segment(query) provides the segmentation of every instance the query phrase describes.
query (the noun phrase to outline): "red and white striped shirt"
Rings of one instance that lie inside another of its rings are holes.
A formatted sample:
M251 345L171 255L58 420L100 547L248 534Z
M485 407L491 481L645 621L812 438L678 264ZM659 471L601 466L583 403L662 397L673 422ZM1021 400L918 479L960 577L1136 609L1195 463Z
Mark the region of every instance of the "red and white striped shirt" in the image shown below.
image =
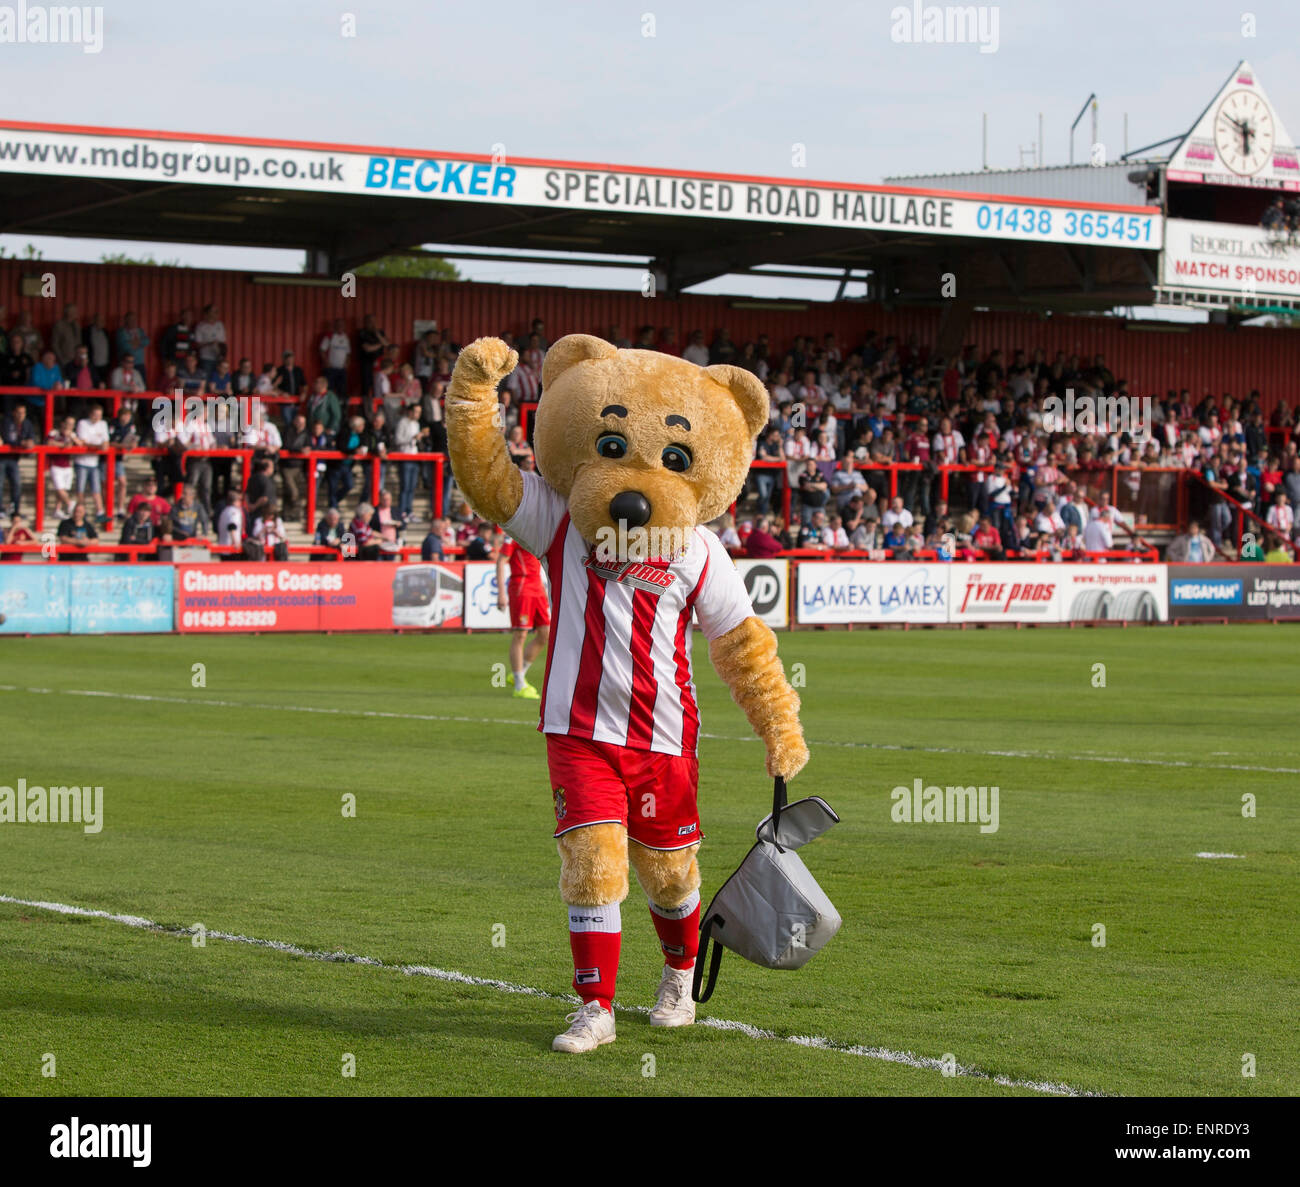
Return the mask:
M691 671L692 612L710 642L754 614L743 580L715 534L697 526L685 555L671 562L599 562L569 518L566 501L535 472L523 472L523 498L504 530L547 566L552 598L552 632L540 709L539 730L672 755L695 755L700 721Z

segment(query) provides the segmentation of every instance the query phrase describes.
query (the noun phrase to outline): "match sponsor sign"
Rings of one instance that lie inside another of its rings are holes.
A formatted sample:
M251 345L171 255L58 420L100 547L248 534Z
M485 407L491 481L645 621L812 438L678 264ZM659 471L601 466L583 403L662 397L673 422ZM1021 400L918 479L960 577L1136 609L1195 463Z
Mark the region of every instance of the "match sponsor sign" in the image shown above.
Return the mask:
M751 601L755 615L771 628L783 628L789 625L789 561L781 558L763 559L741 559L736 561L736 567L742 578Z
M1167 223L1165 247L1161 257L1161 277L1164 287L1223 293L1245 300L1269 297L1300 297L1300 250L1284 232L1273 232L1254 226L1170 219Z
M951 564L951 622L1062 622L1062 589L1066 574L1063 565L1011 563Z
M15 634L37 634L68 633L70 624L70 572L76 566L56 564L25 564L16 562L0 564L0 633Z
M463 611L463 566L455 563L432 565L350 561L330 563L219 563L176 566L176 629L181 632L234 633L249 631L355 631L403 628L461 627Z
M456 155L426 151L277 141L0 121L0 172L184 185L215 185L247 190L301 191L562 210L586 210L628 216L701 218L993 239L1090 244L1094 246L1159 249L1164 233L1159 207L1110 205L858 184L741 176L507 157L503 149L491 156Z
M1219 618L1249 620L1300 619L1300 566L1239 563L1231 565L1174 565L1168 567L1168 596L1169 618L1176 619Z
M802 562L797 567L795 621L802 625L902 622L915 623L943 623L949 621L949 565L941 563L871 562Z
M1065 571L1061 599L1062 621L1111 621L1144 622L1165 621L1168 617L1168 569L1164 564L1069 564L1055 567Z
M69 622L71 633L155 633L172 631L175 601L175 575L172 566L151 564L96 564L72 565L69 592Z
M508 607L503 609L498 607L498 584L496 576L496 566L494 562L465 562L464 567L464 588L465 592L464 625L467 629L509 629L511 624Z

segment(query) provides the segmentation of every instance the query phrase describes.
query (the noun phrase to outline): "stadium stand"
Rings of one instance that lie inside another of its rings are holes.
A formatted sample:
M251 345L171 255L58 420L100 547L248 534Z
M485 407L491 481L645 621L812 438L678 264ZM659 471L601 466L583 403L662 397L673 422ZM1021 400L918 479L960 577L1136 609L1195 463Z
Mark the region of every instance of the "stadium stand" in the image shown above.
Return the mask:
M1300 495L1300 426L1284 398L1267 405L1259 393L1192 396L1192 387L1140 394L1097 353L1053 347L1050 323L1036 342L941 352L936 342L864 328L851 340L811 326L781 342L764 333L735 342L726 329L689 328L679 349L673 329L646 324L629 339L617 325L604 333L615 345L667 351L699 364L729 363L749 369L767 385L773 406L744 497L718 531L735 555L863 554L876 558L1157 559L1161 545L1206 561L1238 556L1244 539L1294 555ZM323 324L313 356L262 363L228 337L218 304L180 310L160 332L150 336L132 310L89 316L70 303L56 322L40 327L26 310L9 319L0 305L0 505L6 518L3 559L40 559L46 519L55 520L61 558L76 550L134 559L202 539L214 555L389 558L460 555L479 530L446 465L442 395L460 346L449 330L431 330L416 342L389 336L373 315ZM520 350L520 367L502 386L502 424L517 463L533 466L528 424L538 396L549 325L539 317L518 334L491 324L469 326L470 336L496 332ZM187 419L181 398L204 398L208 416Z

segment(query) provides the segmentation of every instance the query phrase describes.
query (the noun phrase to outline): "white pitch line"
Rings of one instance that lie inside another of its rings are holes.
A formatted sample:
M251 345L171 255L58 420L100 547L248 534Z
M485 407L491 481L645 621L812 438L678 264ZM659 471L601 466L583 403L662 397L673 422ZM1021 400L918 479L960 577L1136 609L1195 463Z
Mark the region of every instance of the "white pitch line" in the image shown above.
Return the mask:
M413 721L524 726L535 729L536 722L512 718L483 717L464 715L446 715L222 700L210 698L135 694L103 690L52 690L0 684L0 692L39 693L57 692L66 695L181 705L392 719ZM1103 755L1092 753L1072 754L1019 750L990 749L843 741L808 741L812 748L843 748L879 751L981 756L1061 762L1081 762L1160 767L1178 769L1188 768L1278 774L1300 774L1300 767L1278 767L1244 764L1214 764L1195 761ZM755 742L755 736L733 736L701 732L701 738L734 742Z
M326 963L354 964L447 982L578 1005L581 1001L573 995L557 994L529 986L422 965L389 965L375 958L346 953L305 949L287 942L263 939L208 929L205 938L262 948ZM945 1072L945 1064L941 1059L878 1047L843 1043L821 1036L783 1035L742 1022L709 1017L697 1019L697 1025L728 1032L737 1032L751 1039L773 1041L904 1065L915 1069ZM142 917L0 894L0 902L72 916L102 919L132 927L178 937L192 937L197 929L166 926ZM1063 1083L1037 1080L1016 1080L1004 1075L995 1075L972 1066L949 1063L947 1074L987 1081L1001 1086L1060 1096L1095 1096L1103 1094L1079 1090ZM648 1007L615 1005L618 1012L643 1015L650 1013Z

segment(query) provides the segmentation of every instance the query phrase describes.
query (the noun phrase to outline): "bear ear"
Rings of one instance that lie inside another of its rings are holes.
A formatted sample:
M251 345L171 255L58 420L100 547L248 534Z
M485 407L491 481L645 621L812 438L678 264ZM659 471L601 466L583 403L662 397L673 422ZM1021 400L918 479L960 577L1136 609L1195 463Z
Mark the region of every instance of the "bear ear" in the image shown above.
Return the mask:
M732 393L743 414L751 438L756 438L759 432L770 420L770 400L766 389L754 374L742 368L727 364L718 364L703 369L705 373Z
M542 375L543 388L549 386L565 371L575 364L586 360L611 358L617 353L616 348L603 339L583 334L572 334L559 339L549 349L543 362Z

